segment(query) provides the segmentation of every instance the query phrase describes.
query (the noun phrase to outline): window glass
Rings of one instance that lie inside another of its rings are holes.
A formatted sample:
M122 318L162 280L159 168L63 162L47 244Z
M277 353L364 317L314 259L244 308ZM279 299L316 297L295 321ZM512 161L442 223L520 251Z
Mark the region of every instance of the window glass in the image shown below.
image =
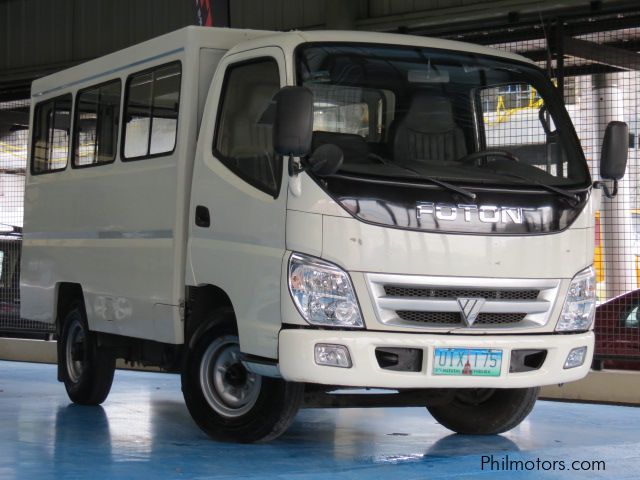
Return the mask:
M153 115L151 132L150 153L155 154L173 151L175 145L177 128L179 95L180 85L180 70L178 65L174 65L158 70L155 74L154 84Z
M328 42L303 44L296 49L297 84L310 89L314 95L314 117L313 150L324 144L334 144L343 151L344 159L340 171L351 176L376 177L413 182L416 175L435 177L444 181L529 187L541 183L558 186L585 186L589 184L589 173L569 119L551 84L541 70L529 65L476 54L415 47Z
M311 89L314 95L314 130L319 131L357 134L366 138L369 134L369 109L363 98L363 89L350 87L315 85Z
M281 177L281 159L274 153L272 140L273 118L272 100L280 87L278 63L271 58L230 66L226 73L223 90L222 101L214 147L216 154L225 165L248 182L258 188L275 195L279 189Z
M527 83L513 83L480 90L480 99L486 146L488 149L507 150L519 158L522 163L533 166L556 178L567 178L569 174L565 150L561 147L558 134L552 119L545 107L543 100L533 86Z
M145 157L165 153L171 153L174 149L176 140L181 73L179 64L173 64L130 77L127 88L127 100L125 121L124 157L128 159Z
M638 316L639 312L640 306L636 306L624 316L623 323L625 328L640 328L640 324Z
M120 104L121 84L119 80L102 86L83 91L78 94L75 133L75 143L74 166L86 166L113 162L115 158L119 117Z
M124 155L127 158L146 156L148 152L149 131L151 110L153 75L150 73L136 76L132 78L129 84L127 95L126 125Z
M359 135L368 141L380 142L385 115L393 112L384 112L385 96L393 96L392 92L376 89L353 87L338 85L310 84L306 86L312 91L314 98L314 120L313 127L315 132L328 132Z
M33 138L32 169L33 173L44 173L59 170L66 168L69 149L69 136L71 121L71 108L72 100L70 94L40 103L35 107L34 117Z

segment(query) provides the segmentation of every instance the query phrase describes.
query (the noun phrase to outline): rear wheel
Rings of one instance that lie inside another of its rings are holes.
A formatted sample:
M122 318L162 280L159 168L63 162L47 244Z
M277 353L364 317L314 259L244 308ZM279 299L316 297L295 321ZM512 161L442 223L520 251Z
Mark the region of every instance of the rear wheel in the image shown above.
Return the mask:
M515 427L525 419L534 407L539 391L539 386L534 388L514 389L460 389L454 396L452 402L427 407L432 416L445 427L460 434L487 435L503 433Z
M60 375L70 399L75 403L86 405L97 405L101 403L107 398L112 384L115 368L115 357L111 351L98 346L95 333L89 331L83 306L78 303L70 308L63 321L62 331L58 344L58 359Z
M182 390L188 410L199 427L212 438L225 441L248 442L269 441L284 433L295 417L303 398L304 388L302 384L287 382L283 380L261 376L248 371L242 364L238 338L232 313L225 311L213 315L217 324L202 336L188 353L182 376Z

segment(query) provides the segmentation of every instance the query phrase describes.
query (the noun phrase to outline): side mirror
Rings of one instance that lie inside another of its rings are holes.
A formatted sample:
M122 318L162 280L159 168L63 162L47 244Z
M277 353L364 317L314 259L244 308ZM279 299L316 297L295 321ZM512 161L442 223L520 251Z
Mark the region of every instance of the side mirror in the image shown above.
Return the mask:
M619 180L624 176L627 163L629 139L628 132L628 127L626 123L618 121L612 121L607 125L603 141L600 164L600 178L607 180Z
M313 122L313 94L308 88L296 86L285 86L275 96L276 112L273 131L273 143L275 151L280 155L285 156L289 155L300 157L308 155L311 149Z
M321 177L331 175L338 171L342 165L344 156L342 150L337 146L333 144L324 144L317 148L307 160L308 170Z

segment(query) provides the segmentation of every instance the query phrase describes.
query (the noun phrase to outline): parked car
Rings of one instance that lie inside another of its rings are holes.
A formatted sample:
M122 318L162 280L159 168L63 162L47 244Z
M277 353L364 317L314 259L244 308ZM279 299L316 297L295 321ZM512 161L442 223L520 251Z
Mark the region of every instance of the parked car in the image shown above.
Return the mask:
M595 348L594 369L607 368L640 370L640 288L604 302L596 308L595 322L596 344Z

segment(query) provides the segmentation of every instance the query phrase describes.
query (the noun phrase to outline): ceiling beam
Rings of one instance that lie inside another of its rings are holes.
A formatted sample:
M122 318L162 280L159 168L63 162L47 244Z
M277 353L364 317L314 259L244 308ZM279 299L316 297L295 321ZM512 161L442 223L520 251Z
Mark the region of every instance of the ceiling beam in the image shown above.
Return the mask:
M559 18L568 18L576 16L599 15L639 10L637 0L612 0L605 2L595 2L584 0L539 1L525 0L491 0L457 7L442 8L362 19L356 21L356 28L362 30L385 31L403 31L407 33L433 35L447 32L463 31L467 29L499 27L512 27L522 23L540 23L542 19Z
M640 70L640 54L620 48L575 38L565 36L562 40L565 55L568 55L589 60L602 65L606 65L630 71Z

